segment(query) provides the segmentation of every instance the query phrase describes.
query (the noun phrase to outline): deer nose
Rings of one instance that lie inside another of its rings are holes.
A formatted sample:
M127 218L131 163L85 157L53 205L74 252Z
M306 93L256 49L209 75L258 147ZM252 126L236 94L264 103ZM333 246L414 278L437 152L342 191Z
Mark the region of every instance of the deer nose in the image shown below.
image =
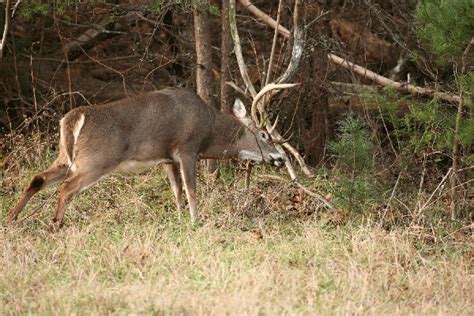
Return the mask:
M282 167L284 163L284 160L282 156L278 154L270 154L271 162L277 167Z

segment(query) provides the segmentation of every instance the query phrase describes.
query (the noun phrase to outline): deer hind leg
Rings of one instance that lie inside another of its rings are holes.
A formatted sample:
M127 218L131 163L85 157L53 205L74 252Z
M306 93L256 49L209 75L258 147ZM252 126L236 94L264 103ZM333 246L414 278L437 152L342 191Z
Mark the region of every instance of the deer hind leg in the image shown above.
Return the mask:
M67 179L61 186L58 201L57 209L54 217L51 224L50 228L50 232L53 233L55 232L57 227L61 225L64 215L65 211L73 197L80 193L84 191L94 184L102 177L108 173L90 171L88 172L77 172Z
M183 191L181 179L180 175L179 166L177 163L171 163L169 164L165 164L164 163L163 168L170 182L171 188L175 197L175 202L178 209L180 209L182 204Z
M5 222L7 224L15 220L24 207L26 205L33 195L50 185L63 181L67 177L68 169L66 165L56 162L51 168L41 173L36 174L32 179L28 187L24 192L15 206L9 213Z
M190 210L191 222L193 224L195 224L197 220L196 203L196 182L195 178L196 174L196 161L195 157L191 156L182 156L180 159L180 169L185 189Z

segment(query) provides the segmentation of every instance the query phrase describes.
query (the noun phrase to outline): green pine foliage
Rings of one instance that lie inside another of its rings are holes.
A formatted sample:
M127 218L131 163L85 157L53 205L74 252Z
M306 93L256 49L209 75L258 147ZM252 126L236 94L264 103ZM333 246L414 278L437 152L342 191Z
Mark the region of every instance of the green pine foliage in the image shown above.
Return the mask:
M363 121L351 113L339 123L337 129L338 135L338 139L330 144L330 148L337 158L339 166L347 170L357 170L360 172L368 170L372 167L372 159L373 143L371 142L369 133Z
M337 190L335 190L337 204L350 211L362 212L375 203L379 195L374 178L370 176L373 165L373 160L374 146L368 130L363 121L351 112L346 118L339 122L337 130L338 135L337 139L330 144L330 149L337 161L338 168L335 172Z
M439 62L446 62L453 58L459 58L462 54L467 44L473 35L474 25L474 1L470 0L422 0L419 5L415 13L415 18L418 24L417 32L420 39L428 43L439 58Z

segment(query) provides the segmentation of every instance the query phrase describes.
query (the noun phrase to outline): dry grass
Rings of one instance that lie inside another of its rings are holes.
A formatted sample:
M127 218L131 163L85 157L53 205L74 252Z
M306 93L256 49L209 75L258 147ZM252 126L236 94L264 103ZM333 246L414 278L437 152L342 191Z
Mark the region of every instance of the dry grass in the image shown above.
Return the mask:
M242 190L241 180L233 182L232 174L225 174L219 183L208 184L206 179L200 179L200 213L203 223L200 227L190 227L187 213L180 213L174 209L169 189L161 173L156 171L140 176L115 176L104 181L75 200L68 211L64 228L51 240L47 239L46 228L54 210L55 198L48 200L54 189L41 194L30 204L23 217L39 208L31 217L11 227L0 229L0 314L153 314L346 314L436 314L473 315L472 236L452 239L449 232L430 233L434 238L423 237L426 230L415 227L398 228L388 231L376 228L368 217L336 226L321 220L318 214L288 206L292 198L287 187L256 178L251 195ZM1 196L2 219L19 195ZM26 184L28 176L21 171L21 184Z

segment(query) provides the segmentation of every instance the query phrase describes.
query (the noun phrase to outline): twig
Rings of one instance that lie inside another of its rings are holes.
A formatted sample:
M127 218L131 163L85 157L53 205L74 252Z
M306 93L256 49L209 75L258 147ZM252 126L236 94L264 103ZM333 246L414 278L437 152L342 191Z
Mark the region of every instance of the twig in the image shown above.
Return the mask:
M243 96L247 98L247 99L251 99L251 97L242 89L233 82L231 81L227 81L226 84L235 90Z
M123 73L95 59L88 54L87 53L83 48L82 46L79 46L85 56L99 65L119 75L122 79L122 83L125 95L127 96L129 95L128 92L126 85L126 79Z
M275 81L278 83L284 83L289 81L293 76L296 72L302 59L305 41L305 31L302 19L303 14L302 10L303 10L302 0L295 0L294 10L293 17L293 30L292 34L293 38L293 47L290 61L285 72Z
M460 138L460 131L464 105L464 88L461 83L459 86L460 94L460 100L458 104L456 118L455 123L454 136L452 148L452 165L453 175L450 180L451 192L451 202L450 206L451 212L451 219L454 220L456 216L456 199L457 193L455 189L457 176L457 169L459 168L460 156L459 152ZM464 51L462 55L461 75L465 74L466 66L466 59L469 52L474 44L474 36L468 44Z
M379 227L383 227L386 215L386 214L390 208L392 199L394 198L396 189L398 185L403 171L401 171L398 176L395 184L393 188L390 196L387 202L385 207L382 211L382 213L380 218Z
M309 29L309 27L310 27L320 19L324 16L330 13L329 9L328 11L323 11L314 19L305 25L305 29Z
M269 62L267 69L267 72L265 81L265 85L268 85L270 82L270 78L271 76L273 63L276 46L278 31L278 27L280 24L281 10L282 4L282 0L279 0L278 8L277 13L276 27L274 29L274 36L273 38L271 52Z
M17 1L14 6L12 10L11 17L13 18L15 14L17 9L19 6L21 2L21 0L17 0Z
M304 29L302 23L302 4L301 0L295 0L293 20L294 27L293 34L294 41L291 58L287 68L283 74L276 81L277 84L284 84L291 78L298 68L302 56L304 45ZM269 122L265 122L266 128L274 140L283 144L283 146L279 144L275 144L276 149L282 154L285 160L285 165L292 179L297 179L296 173L284 149L285 148L293 155L306 175L311 175L312 173L306 165L302 157L295 148L288 143L284 141L282 136L275 130ZM231 31L234 42L234 50L242 77L254 100L257 94L252 83L249 78L245 63L242 55L240 41L236 24L235 15L235 0L230 0L229 18L231 26ZM266 117L264 104L257 106L261 112L262 117ZM258 120L256 120L256 113L253 109L254 114L253 118L258 125ZM270 97L278 92L273 88ZM258 104L258 101L253 103ZM250 2L243 3L249 4ZM268 16L262 12L262 14ZM266 89L264 87L262 91Z
M439 189L440 189L446 180L448 179L452 172L452 168L450 168L438 185L427 200L419 210L417 215L421 214L424 209L428 206L431 200Z
M268 175L262 175L262 177L273 179L280 181L294 184L301 189L307 194L315 198L324 204L326 208L327 208L332 211L337 211L337 209L326 199L320 194L316 192L312 191L305 186L297 179L292 179L292 181L276 175L270 175L266 174Z

